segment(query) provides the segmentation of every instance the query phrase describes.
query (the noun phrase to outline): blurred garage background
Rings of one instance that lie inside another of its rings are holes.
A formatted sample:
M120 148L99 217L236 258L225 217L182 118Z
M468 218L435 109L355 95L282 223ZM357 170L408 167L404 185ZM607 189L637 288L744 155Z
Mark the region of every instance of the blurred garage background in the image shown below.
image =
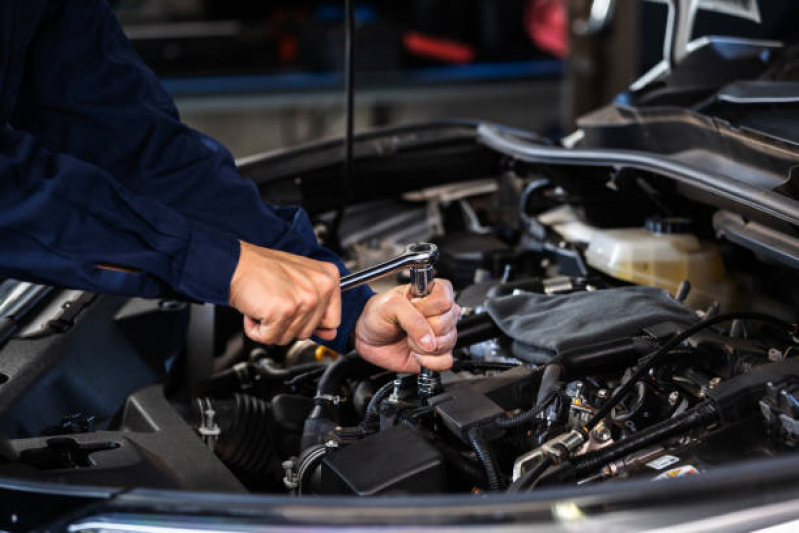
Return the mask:
M356 131L388 124L462 117L493 121L554 136L569 132L575 117L607 101L660 59L667 9L663 2L622 0L366 0L355 2ZM175 98L184 122L221 140L237 158L303 142L343 135L344 1L114 0L110 1L140 56L156 71ZM790 0L769 0L760 10L761 23L703 11L698 14L694 36L713 34L716 27L723 27L725 35L774 36L788 31L797 2Z

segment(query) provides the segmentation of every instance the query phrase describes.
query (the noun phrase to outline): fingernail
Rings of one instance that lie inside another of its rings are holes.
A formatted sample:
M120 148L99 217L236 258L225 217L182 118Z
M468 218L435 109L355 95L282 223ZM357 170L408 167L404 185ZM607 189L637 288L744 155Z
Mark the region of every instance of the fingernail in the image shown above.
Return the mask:
M428 334L420 339L420 343L421 347L427 350L434 350L436 347L435 339L432 334Z

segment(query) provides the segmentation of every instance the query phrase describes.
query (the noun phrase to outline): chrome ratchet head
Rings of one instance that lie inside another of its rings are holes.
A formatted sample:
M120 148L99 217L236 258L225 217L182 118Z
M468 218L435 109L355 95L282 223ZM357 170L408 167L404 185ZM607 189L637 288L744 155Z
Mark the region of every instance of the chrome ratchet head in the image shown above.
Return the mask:
M437 246L431 243L415 243L408 246L403 254L393 259L354 273L342 277L340 283L340 291L346 291L396 273L406 269L410 269L411 277L411 289L412 297L423 297L429 294L433 287L434 273L434 266L440 256Z

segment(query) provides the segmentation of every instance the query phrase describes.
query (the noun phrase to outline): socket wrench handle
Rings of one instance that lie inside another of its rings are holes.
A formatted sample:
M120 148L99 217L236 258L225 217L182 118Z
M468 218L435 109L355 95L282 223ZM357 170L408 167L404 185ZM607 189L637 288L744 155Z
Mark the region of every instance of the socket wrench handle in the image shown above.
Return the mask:
M411 286L411 292L414 297L424 297L432 291L433 281L433 268L438 259L439 253L436 245L429 243L416 243L408 246L403 254L393 259L351 274L343 276L340 281L340 290L343 292L404 270L410 268L412 281Z

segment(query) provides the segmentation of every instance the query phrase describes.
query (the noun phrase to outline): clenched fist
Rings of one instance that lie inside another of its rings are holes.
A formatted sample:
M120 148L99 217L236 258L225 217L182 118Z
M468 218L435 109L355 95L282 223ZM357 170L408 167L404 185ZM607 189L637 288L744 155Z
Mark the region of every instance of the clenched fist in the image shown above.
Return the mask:
M356 325L354 332L355 349L364 359L389 370L412 373L420 372L420 366L439 371L449 369L453 363L452 351L457 337L456 325L462 310L454 301L452 285L448 280L437 279L431 294L423 298L409 299L409 286L400 286L371 298L367 303Z
M339 271L334 264L283 252L259 247L242 242L239 262L232 279L230 290L230 304L244 315L244 327L246 335L259 343L285 345L296 339L305 339L313 335L325 340L334 340L341 321L341 296L339 288Z

